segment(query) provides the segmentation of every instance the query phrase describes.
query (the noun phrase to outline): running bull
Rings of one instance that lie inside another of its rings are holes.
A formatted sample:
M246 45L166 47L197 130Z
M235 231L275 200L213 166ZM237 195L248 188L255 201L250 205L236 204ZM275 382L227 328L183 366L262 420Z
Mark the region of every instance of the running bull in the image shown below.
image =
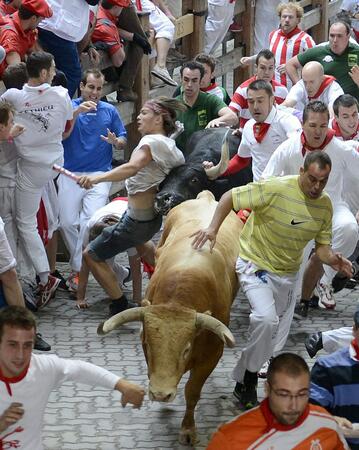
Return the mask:
M190 375L185 388L186 410L180 432L180 443L193 444L197 441L194 418L194 410L200 398L201 390L206 380L216 366L222 354L224 342L230 347L234 347L234 338L228 327L231 305L238 289L235 265L239 250L238 237L243 225L233 212L226 218L219 231L214 249L211 254L208 244L199 251L192 248L190 235L196 230L208 226L217 204L212 194L208 191L204 191L195 199L184 202L171 210L167 217L163 233L156 252L156 269L150 281L141 307L130 309L116 315L100 325L98 329L98 334L105 334L130 321L143 321L142 344L148 367L149 387L149 399L168 403L175 398L179 381L185 372L190 371Z
M225 128L214 128L197 131L193 133L187 144L184 154L186 160L185 164L172 169L160 186L155 199L155 207L159 213L164 215L173 207L186 200L196 198L199 192L208 189L214 194L218 201L222 194L233 187L247 184L248 182L252 181L252 171L250 165L243 169L238 173L225 178L217 179L226 169L227 165L222 162L221 155L225 146L230 158L236 154L240 141L240 137L232 135L232 131ZM203 161L212 161L216 166L206 171L202 165Z

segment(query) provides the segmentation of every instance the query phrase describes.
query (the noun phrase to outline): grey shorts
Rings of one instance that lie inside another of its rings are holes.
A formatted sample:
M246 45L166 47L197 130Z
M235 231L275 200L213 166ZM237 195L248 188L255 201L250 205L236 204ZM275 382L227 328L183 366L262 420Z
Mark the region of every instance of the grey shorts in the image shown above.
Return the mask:
M90 242L87 248L90 255L94 260L103 261L113 257L119 253L123 252L130 248L143 244L152 238L160 229L162 222L162 216L160 215L148 221L138 221L128 216L126 211L119 222L112 226L105 228L97 238Z

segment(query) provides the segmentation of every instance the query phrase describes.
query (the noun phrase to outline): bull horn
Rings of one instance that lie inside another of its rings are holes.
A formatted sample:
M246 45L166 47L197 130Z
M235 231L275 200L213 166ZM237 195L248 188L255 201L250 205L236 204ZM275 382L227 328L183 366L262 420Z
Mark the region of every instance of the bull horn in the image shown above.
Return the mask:
M226 325L225 326L222 322L215 318L203 313L196 313L196 327L200 329L205 329L211 331L215 334L230 348L234 347L235 343L235 339L233 335Z
M228 166L229 158L229 144L228 140L229 133L232 131L229 128L223 138L222 143L221 152L221 156L220 160L218 164L210 168L205 170L207 176L210 180L214 180L218 178L221 174L225 172Z
M124 324L129 322L140 321L144 320L143 319L145 307L135 307L122 312L117 314L99 325L97 329L97 334L102 335L106 334L113 330L118 328Z

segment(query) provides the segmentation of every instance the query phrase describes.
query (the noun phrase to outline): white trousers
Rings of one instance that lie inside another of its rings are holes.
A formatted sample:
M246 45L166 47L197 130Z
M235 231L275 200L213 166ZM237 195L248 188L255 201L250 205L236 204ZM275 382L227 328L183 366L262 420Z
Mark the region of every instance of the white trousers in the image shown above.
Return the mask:
M151 11L149 18L150 27L154 29L155 33L155 37L156 39L160 38L164 38L172 42L174 38L175 32L175 26L169 18L168 18L157 6L155 10Z
M323 348L327 353L331 353L336 351L341 348L348 347L353 339L352 327L342 327L337 329L322 332L322 336Z
M14 257L7 239L4 228L4 223L0 216L0 274L7 272L7 271L16 267L16 261Z
M333 251L342 253L344 257L349 258L355 250L359 237L358 228L358 224L354 216L350 210L347 204L345 202L333 204L332 233L333 231L332 245ZM329 266L324 265L324 270L325 272L322 278L323 283L330 284L336 272L336 271Z
M258 269L253 263L238 258L236 268L241 286L247 297L251 308L249 330L249 337L233 372L233 377L236 382L242 382L246 371L257 372L268 359L283 348L287 339L293 317L295 302L294 292L296 280L296 274L282 276Z
M88 221L95 211L107 204L111 183L107 182L97 184L92 188L88 190L82 188L71 179L61 174L58 180L58 193L59 207L60 227L65 243L70 254L70 266L73 271L79 272L81 268L83 244L85 228ZM87 175L93 175L103 173L101 172L96 172ZM77 175L86 175L84 172Z
M205 25L204 48L204 53L213 54L217 48L222 42L232 22L233 18L235 2L229 3L229 0L218 0L215 2L208 1L208 14Z
M254 38L254 54L256 54L263 49L268 48L269 42L268 37L270 33L274 30L278 28L279 23L279 19L276 11L276 7L281 3L288 3L288 0L255 0L255 15Z
M57 174L52 169L29 163L20 159L18 163L18 168L15 192L16 222L18 229L19 237L26 253L37 274L49 272L50 271L46 252L37 228L37 220L36 216L40 202L43 188L49 180L53 179Z

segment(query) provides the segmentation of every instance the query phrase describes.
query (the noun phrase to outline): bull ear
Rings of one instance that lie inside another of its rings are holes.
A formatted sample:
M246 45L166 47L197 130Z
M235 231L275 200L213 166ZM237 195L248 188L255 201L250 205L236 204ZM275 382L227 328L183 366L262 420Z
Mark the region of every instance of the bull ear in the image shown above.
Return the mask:
M211 331L215 334L230 348L234 347L235 343L235 339L233 335L226 325L217 319L207 314L203 313L196 313L196 327L201 329L205 329Z
M151 306L151 302L147 299L143 299L141 302L141 305L142 307Z
M113 330L118 328L125 323L137 321L142 321L144 316L145 308L143 307L135 307L137 308L132 308L124 311L112 317L106 321L100 324L97 329L97 334L102 335L106 334Z

